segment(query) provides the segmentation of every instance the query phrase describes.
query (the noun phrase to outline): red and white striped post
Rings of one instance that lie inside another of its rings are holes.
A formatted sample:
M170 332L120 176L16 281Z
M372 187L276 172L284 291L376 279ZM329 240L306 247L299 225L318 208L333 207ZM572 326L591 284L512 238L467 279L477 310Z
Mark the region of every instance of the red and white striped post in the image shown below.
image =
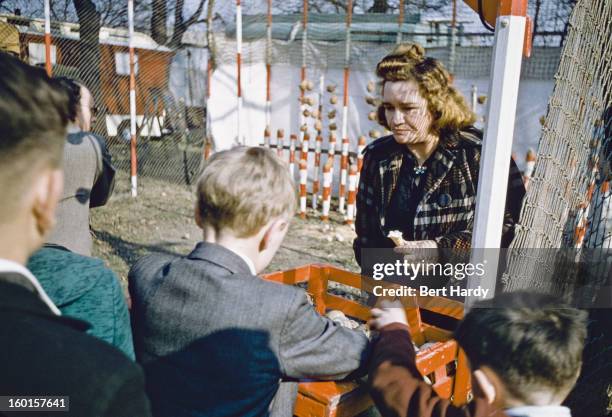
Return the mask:
M356 210L357 179L357 165L351 165L348 180L348 197L347 212L345 220L346 224L352 225L354 221Z
M277 132L277 143L276 141L277 154L281 159L283 155L284 130L282 129L278 129Z
M341 174L339 188L339 205L338 209L341 214L345 212L346 186L347 182L347 177L349 161L349 141L347 137L342 138L341 159Z
M238 143L245 144L242 132L242 125L241 121L242 117L242 101L241 78L241 69L242 63L241 59L242 49L242 23L241 0L236 0L236 50L237 80L237 137Z
M270 148L270 130L268 125L267 124L264 130L264 147L269 148Z
M344 214L345 210L346 187L348 164L348 150L349 146L348 129L348 97L350 65L351 32L352 12L352 0L349 0L347 5L346 24L345 60L344 74L343 78L343 108L342 131L342 148L341 169L341 173L339 191L339 212Z
M299 164L299 198L300 212L300 216L303 220L306 216L307 196L307 163L303 158Z
M306 132L305 131L303 138L301 153L301 157L300 159L305 161L308 162L309 144L310 139L310 135Z
M50 0L44 0L44 16L45 22L44 27L45 31L44 35L45 53L45 68L48 76L51 77L52 75L52 70L51 47L51 31L50 14L51 16L50 7Z
M361 135L358 139L357 163L357 183L359 183L360 176L363 165L363 159L364 157L363 152L366 146L367 140L365 136Z
M323 182L322 205L322 213L321 220L325 222L329 221L329 217L331 202L332 173L332 160L328 160L325 165L323 169Z
M321 157L322 137L319 133L315 140L315 149L314 172L313 180L312 201L312 206L313 210L317 210L318 202L318 196L320 183L319 180L319 176Z
M336 141L336 135L332 130L329 134L328 152L326 164L330 164L330 171L333 179L335 161Z
M265 114L266 130L269 134L271 123L271 73L272 51L272 0L268 0L267 18L266 39L266 97Z
M133 0L128 0L128 36L129 58L130 80L129 84L130 88L129 92L130 102L130 137L131 135L130 146L131 176L131 193L132 197L137 197L137 158L136 135L136 93L135 89L136 85L135 76L134 34L134 7Z
M292 178L294 178L295 164L295 151L297 139L297 137L294 133L290 135L289 156L289 169L291 177Z

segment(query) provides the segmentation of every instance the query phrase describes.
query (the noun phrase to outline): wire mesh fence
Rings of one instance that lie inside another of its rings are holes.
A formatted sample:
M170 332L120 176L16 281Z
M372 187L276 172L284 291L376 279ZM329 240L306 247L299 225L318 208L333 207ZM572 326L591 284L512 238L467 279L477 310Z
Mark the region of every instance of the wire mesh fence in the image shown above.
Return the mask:
M282 78L280 69L290 68L296 75L303 66L311 80L318 81L321 75L328 75L326 84L334 83L332 71L348 67L361 86L349 88L348 99L350 103L352 122L349 126L350 153L357 152L359 135L377 136L384 133L375 121L365 117L371 110L363 103L372 93L365 90L376 64L399 40L419 42L425 46L428 54L442 60L457 78L489 78L493 35L474 19L474 13L459 1L454 15L450 1L429 2L388 0L380 10L380 2L354 1L350 25L346 25L346 4L322 0L311 0L305 10L303 1L283 2L243 1L242 39L242 67L264 72L260 64L268 64L279 81L273 85L271 104L278 109L268 127L297 133L304 122L301 105L286 106L285 101L297 101L299 80ZM205 138L216 132L225 132L236 123L220 111L213 120L207 113L207 94L235 94L235 77L219 80L210 88L213 71L236 73L236 12L234 3L209 0L178 1L160 0L133 0L135 32L133 36L136 108L136 133L138 174L152 176L183 184L191 184L197 175L205 149ZM64 75L79 80L91 90L96 100L98 115L94 130L106 137L118 168L130 170L130 70L127 1L97 0L50 0L50 58L53 75ZM530 10L541 33L536 36L533 58L524 61L523 78L550 80L555 72L572 2L532 1ZM46 65L44 1L5 0L0 3L0 20L19 29L21 55L34 65ZM338 117L323 124L324 149L334 145L340 153L340 139L335 145L328 142L333 126L341 129L342 102L328 93L324 100L340 101L334 105L326 105L326 116L335 109ZM251 144L263 143L264 126L246 122ZM292 90L292 96L274 101L279 83ZM243 89L248 90L257 81L243 75ZM311 115L322 104L314 93ZM306 118L314 138L316 118ZM214 142L222 149L224 139L217 137ZM230 82L226 90L215 86ZM343 84L340 76L335 84Z
M585 275L588 270L608 270L612 261L612 219L610 186L612 155L612 85L610 33L612 26L612 3L602 0L581 0L577 4L569 22L570 29L564 46L553 95L550 100L538 153L538 157L528 193L525 199L517 233L513 245L517 250L504 279L509 289L527 288L540 290L570 298L579 290L586 299L593 299L610 278L604 274L591 274L598 279L588 279ZM555 254L548 259L534 258L528 248L574 248L571 259ZM558 274L564 267L576 261L588 268Z

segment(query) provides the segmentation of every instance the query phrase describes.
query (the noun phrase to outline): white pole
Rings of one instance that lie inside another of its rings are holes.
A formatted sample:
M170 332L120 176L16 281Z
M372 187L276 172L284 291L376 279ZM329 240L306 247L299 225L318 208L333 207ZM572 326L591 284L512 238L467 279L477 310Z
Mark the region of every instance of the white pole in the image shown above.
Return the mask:
M526 0L515 0L502 5L496 21L495 44L493 53L488 107L482 152L472 243L472 264L484 264L486 274L482 277L473 277L468 280L468 286L471 290L479 287L490 289L486 298L494 296L496 283L499 253L506 199L508 178L521 67L526 20ZM524 3L524 13L516 16L516 7L512 8L512 3ZM475 299L466 299L466 304L471 304ZM503 10L505 4L507 10Z
M131 138L130 143L131 169L131 193L132 197L137 197L137 159L136 136L136 103L135 80L135 67L134 44L134 11L133 0L128 0L128 37L129 57L130 79L130 89L129 93L130 101L130 134Z
M237 51L237 139L238 143L245 144L242 132L242 102L241 79L241 69L242 61L241 63L242 45L242 22L241 5L240 0L236 0L236 35L237 39L236 43Z
M339 204L338 211L343 214L345 213L346 190L348 171L349 138L348 137L348 95L349 85L350 63L351 35L352 11L352 0L349 0L347 5L346 28L345 59L343 95L342 139L341 170L339 189Z

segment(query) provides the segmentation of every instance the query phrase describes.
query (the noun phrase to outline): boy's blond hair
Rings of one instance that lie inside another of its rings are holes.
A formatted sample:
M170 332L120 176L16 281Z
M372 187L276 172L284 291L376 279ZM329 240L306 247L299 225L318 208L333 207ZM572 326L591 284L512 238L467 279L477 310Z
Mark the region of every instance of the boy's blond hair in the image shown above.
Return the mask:
M197 185L197 207L201 220L218 231L230 228L237 237L242 238L253 236L272 219L284 215L292 215L296 207L296 196L294 184L286 164L270 149L255 147L239 147L215 153L206 163Z

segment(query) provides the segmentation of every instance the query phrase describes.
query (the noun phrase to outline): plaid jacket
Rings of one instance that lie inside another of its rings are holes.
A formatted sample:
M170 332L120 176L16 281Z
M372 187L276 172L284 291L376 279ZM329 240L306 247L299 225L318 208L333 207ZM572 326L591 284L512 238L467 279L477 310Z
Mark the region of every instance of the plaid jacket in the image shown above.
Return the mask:
M482 131L472 127L448 135L442 140L433 155L424 179L423 196L417 207L414 222L414 240L435 240L440 248L466 250L470 249L475 208L482 139ZM364 163L361 171L357 199L356 230L357 236L353 245L357 261L361 264L361 249L394 247L392 241L386 237L389 231L385 226L385 213L397 184L402 162L402 146L397 143L392 136L385 136L371 143L364 151ZM525 190L521 174L513 160L511 160L503 230L502 247L507 247L514 237L514 226L519 217L522 200L525 194Z

